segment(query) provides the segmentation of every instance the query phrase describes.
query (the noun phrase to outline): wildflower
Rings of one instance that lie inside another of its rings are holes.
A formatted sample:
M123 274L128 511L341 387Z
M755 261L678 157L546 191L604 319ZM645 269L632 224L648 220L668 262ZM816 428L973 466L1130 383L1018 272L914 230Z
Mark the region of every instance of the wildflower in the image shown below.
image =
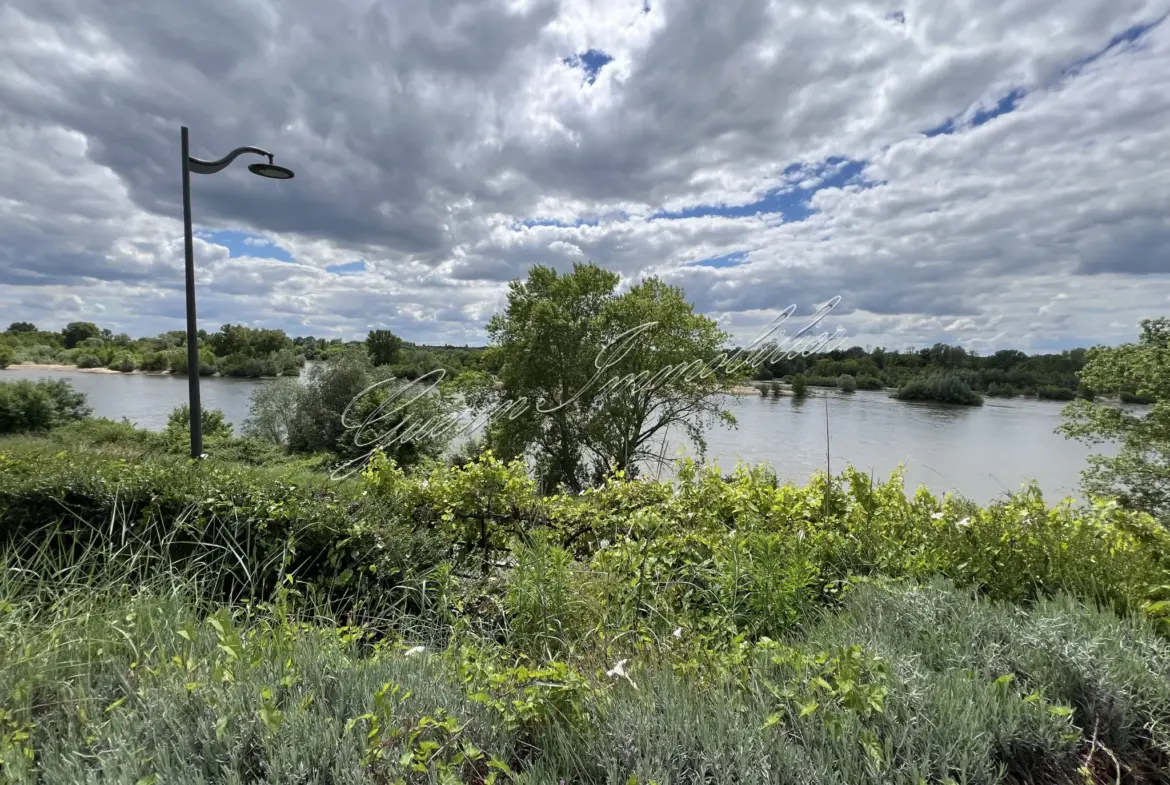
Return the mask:
M681 639L682 631L682 629L683 628L679 627L674 630L673 635L676 639Z
M960 527L964 527L970 525L970 517L965 517L955 524Z
M415 656L421 654L425 652L425 646L420 645L412 648L406 651L404 655L406 657L410 657Z
M606 675L611 678L625 678L636 690L637 688L636 684L625 671L625 666L628 661L626 658L618 661L612 669L606 671Z
M931 517L934 520L939 520L944 517L944 513L940 511L932 514Z
M610 545L610 541L607 539L602 539L599 544L600 549L605 549Z

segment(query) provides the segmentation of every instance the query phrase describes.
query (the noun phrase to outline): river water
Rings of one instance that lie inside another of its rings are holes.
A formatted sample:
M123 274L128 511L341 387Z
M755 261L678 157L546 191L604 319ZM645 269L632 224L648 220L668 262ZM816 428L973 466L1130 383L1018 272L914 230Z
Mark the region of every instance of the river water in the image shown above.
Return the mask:
M1051 401L986 399L982 408L894 401L884 392L837 393L815 390L803 402L792 398L730 397L727 405L738 421L737 429L718 427L707 434L707 457L729 472L738 461L772 464L781 478L802 482L826 465L826 401L828 405L829 450L832 471L839 472L849 463L881 480L904 462L908 490L924 484L935 493L955 491L984 504L1032 479L1038 481L1049 503L1074 495L1089 448L1055 434L1063 404ZM87 396L95 416L121 420L124 416L140 427L162 430L172 409L187 402L187 378L167 375L89 373L73 370L35 370L12 368L0 371L0 380L64 378ZM203 408L221 410L238 431L248 412L251 394L264 380L206 377L200 381ZM695 453L682 445L666 445L665 458ZM1094 448L1109 455L1112 448Z

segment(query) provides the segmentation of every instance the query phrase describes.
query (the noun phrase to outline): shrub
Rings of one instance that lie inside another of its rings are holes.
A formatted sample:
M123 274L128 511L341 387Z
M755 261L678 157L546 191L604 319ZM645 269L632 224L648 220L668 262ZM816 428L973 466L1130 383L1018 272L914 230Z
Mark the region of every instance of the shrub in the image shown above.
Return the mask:
M862 375L856 378L858 388L864 390L880 390L884 388L884 384L880 378L870 375Z
M366 596L375 603L384 588L397 586L407 573L424 572L435 564L440 553L433 534L417 529L387 501L360 493L359 489L292 469L250 468L214 459L197 462L164 455L149 461L130 461L82 452L22 450L12 447L0 453L0 548L11 558L42 558L59 569L107 554L126 574L126 580L144 580L190 570L205 583L210 596L261 596L272 591L285 573L332 593L337 603ZM402 598L384 595L387 605Z
M67 380L40 379L35 381L0 382L0 434L20 433L31 431L44 431L72 421L87 417L93 411L86 403L85 394L75 391Z
M1153 403L1155 399L1153 396L1138 394L1128 390L1122 389L1119 394L1120 402L1130 404L1142 404L1144 405Z
M438 458L450 442L450 435L428 427L428 423L437 426L449 415L449 405L440 394L425 393L423 384L406 391L405 383L393 380L389 366L373 368L366 352L356 349L313 368L306 383L300 386L292 416L288 421L288 444L291 451L304 453L331 452L342 458L359 460L379 443L398 465L411 466L427 458ZM396 394L398 404L389 399Z
M895 399L907 401L934 401L967 405L982 405L982 398L970 388L966 381L956 374L948 372L934 372L927 375L916 376L902 385L891 395Z
M248 417L243 424L242 432L247 436L253 437L278 445L288 444L293 419L295 415L301 388L297 381L286 379L280 379L264 384L254 391L251 397Z
M207 410L201 407L201 422L203 434L206 438L219 437L230 437L232 433L232 425L226 422L224 413L218 409ZM173 409L168 418L167 431L176 434L180 432L184 434L182 438L186 439L190 429L190 406L185 404Z
M108 367L112 370L116 370L122 372L131 372L135 370L135 364L131 355L127 354L123 354L121 357L110 363Z
M847 374L843 374L837 378L836 383L837 388L843 392L855 392L858 388L858 384L854 376Z
M1002 384L998 382L991 382L987 387L987 395L994 397L1014 397L1016 393L1015 389L1009 384Z
M86 352L78 355L75 362L78 368L86 369L93 368L99 368L104 366L103 361L95 354Z
M6 368L15 362L15 353L13 349L6 345L0 345L0 369Z
M808 383L803 374L796 374L792 380L792 390L795 397L800 398L807 395L807 391Z
M169 358L167 352L151 352L144 355L140 366L141 370L155 372L165 371L169 369Z
M1093 401L1096 396L1095 390L1091 387L1082 382L1078 386L1076 393L1077 397L1089 401Z
M1070 389L1064 387L1050 386L1042 386L1037 389L1038 398L1048 400L1069 401L1076 398L1076 392Z

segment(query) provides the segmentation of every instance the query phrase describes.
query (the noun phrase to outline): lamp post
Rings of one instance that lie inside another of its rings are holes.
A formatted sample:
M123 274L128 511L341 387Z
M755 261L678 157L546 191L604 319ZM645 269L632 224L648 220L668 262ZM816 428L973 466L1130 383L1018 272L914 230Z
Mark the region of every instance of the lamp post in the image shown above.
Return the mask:
M202 430L199 376L200 369L196 320L195 289L190 190L190 173L213 174L226 168L241 154L252 153L268 157L268 163L255 163L248 166L249 171L257 175L273 179L292 179L294 175L292 171L274 164L272 154L260 148L247 146L238 148L217 161L205 161L189 156L189 129L185 125L181 129L182 175L184 222L186 308L191 448L191 458L198 459L203 458L202 441Z

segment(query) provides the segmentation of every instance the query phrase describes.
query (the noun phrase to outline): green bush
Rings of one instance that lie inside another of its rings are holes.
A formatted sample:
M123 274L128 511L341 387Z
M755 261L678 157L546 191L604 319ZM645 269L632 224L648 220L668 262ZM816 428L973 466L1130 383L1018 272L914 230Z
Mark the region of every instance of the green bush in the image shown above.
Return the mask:
M805 377L801 374L797 374L791 380L793 395L798 398L801 398L807 395L807 391L808 383Z
M0 345L0 369L6 368L15 362L15 353L13 349L6 345Z
M383 594L381 590L399 585L407 574L422 573L435 564L440 556L433 533L416 528L392 504L348 486L294 469L251 468L216 460L193 462L179 456L159 455L147 461L131 461L79 451L48 451L12 446L0 449L0 549L13 558L41 558L61 569L105 553L113 566L123 565L136 581L193 569L215 597L261 596L272 591L285 572L328 593L355 613L359 601L418 604L419 597Z
M205 437L230 437L232 433L232 425L225 421L225 416L222 410L201 408L201 419L202 431ZM190 430L190 418L191 410L189 405L185 404L173 409L168 417L167 432L182 433L185 440Z
M843 392L855 392L858 388L858 383L854 376L847 374L843 374L837 378L836 383L837 388Z
M40 379L36 381L23 380L12 382L0 382L0 434L45 431L63 424L89 416L93 410L86 404L86 395L77 391L65 380Z
M108 365L109 369L127 373L135 370L135 363L133 357L128 354L123 354Z
M1138 394L1128 390L1120 390L1119 397L1121 402L1129 404L1151 404L1156 400L1153 396Z
M930 374L914 377L899 387L890 397L906 401L933 401L969 405L982 405L982 398L957 374L946 372L935 372Z
M77 355L75 362L78 368L86 369L103 367L105 364L100 357L92 353L87 352Z
M144 371L156 372L165 371L169 369L170 358L166 352L150 352L143 356L140 367Z
M1073 400L1077 397L1076 392L1070 389L1062 387L1047 386L1043 386L1037 389L1037 394L1038 398L1048 400L1068 401Z

